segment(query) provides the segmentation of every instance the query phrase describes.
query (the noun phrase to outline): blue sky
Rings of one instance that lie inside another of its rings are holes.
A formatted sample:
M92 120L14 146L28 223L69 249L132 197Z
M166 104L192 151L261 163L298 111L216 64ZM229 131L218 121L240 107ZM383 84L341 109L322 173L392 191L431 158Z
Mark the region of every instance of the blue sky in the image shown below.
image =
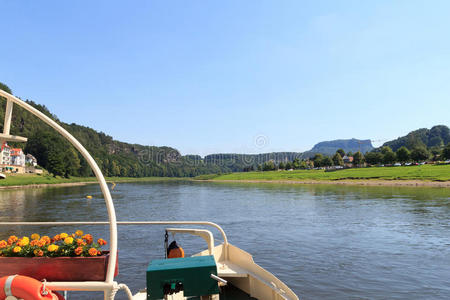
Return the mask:
M183 153L203 154L222 152L253 153L276 151L305 151L319 141L343 138L389 140L405 134L412 130L439 124L450 125L450 25L448 1L165 1L26 1L3 0L1 6L0 81L9 85L17 96L44 104L63 121L81 124L100 130L119 140L135 143L175 147Z

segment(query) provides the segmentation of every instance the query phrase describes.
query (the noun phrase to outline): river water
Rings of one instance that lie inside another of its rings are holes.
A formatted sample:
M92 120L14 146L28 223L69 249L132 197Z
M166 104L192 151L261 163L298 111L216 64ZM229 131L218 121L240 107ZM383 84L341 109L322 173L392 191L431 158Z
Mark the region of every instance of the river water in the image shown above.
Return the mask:
M251 253L257 263L276 275L295 291L301 299L450 299L450 189L438 188L375 187L324 185L293 185L178 182L118 184L112 193L119 220L200 220L216 222L223 227L231 243ZM0 221L78 221L107 220L106 210L98 185L86 186L13 190L0 190ZM163 258L164 226L120 226L119 230L120 274L116 279L126 284L135 292L145 286L145 270L150 260ZM10 234L23 235L35 232L54 234L64 231L74 232L77 228L57 227L34 228L5 226L0 230L0 239ZM200 238L177 235L177 240L189 255L205 248L204 242ZM83 231L108 239L107 226L83 226ZM69 293L69 299L102 299L102 295ZM212 228L218 240L220 235ZM92 195L93 199L86 199L86 195Z

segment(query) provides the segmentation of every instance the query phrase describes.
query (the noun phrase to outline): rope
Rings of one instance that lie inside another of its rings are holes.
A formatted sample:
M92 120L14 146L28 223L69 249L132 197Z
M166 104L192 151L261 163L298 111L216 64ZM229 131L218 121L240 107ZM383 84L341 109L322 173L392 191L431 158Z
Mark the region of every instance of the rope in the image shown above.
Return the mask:
M165 259L167 259L168 253L167 254L168 248L168 233L166 229L165 233L164 246L165 252L164 250L165 254Z
M129 300L133 300L133 296L131 291L128 287L127 285L123 284L118 284L117 286L116 284L112 291L109 298L110 300L114 300L115 296L119 290L124 290Z

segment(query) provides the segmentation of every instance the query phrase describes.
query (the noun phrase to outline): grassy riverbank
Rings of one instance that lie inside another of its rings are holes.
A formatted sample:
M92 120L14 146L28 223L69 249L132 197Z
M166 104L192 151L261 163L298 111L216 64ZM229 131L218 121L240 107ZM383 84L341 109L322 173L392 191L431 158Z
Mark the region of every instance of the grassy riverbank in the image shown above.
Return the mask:
M46 174L42 175L28 174L6 174L6 179L0 180L0 187L22 186L33 185L39 185L68 184L66 185L74 184L89 183L93 183L97 182L96 177L72 177L70 178L56 177ZM182 178L162 177L145 177L141 178L125 177L108 177L105 179L109 182L119 183L120 182L140 182L163 181L167 181L182 180Z
M450 186L450 165L423 165L419 166L387 167L358 168L341 170L330 172L325 172L325 170L305 170L283 171L251 172L243 172L226 174L218 175L220 174L203 175L195 177L194 180L251 182L268 182L291 183L320 183L367 184L376 183L381 186L384 183L402 183L410 182L410 185L417 185L417 183L443 183L447 186ZM0 188L28 186L63 185L73 185L95 183L96 177L74 177L68 178L58 177L54 177L48 174L39 175L31 174L6 174L7 178L0 181ZM145 177L141 178L125 177L107 177L106 181L115 183L126 182L146 182L169 181L180 181L193 180L190 178L156 177Z
M196 177L197 180L228 181L304 181L308 180L321 181L358 180L391 180L437 181L441 182L450 181L450 165L421 165L419 166L385 167L357 168L338 170L339 171L326 172L323 170L305 170L283 171L251 172L244 172L219 175L205 175Z

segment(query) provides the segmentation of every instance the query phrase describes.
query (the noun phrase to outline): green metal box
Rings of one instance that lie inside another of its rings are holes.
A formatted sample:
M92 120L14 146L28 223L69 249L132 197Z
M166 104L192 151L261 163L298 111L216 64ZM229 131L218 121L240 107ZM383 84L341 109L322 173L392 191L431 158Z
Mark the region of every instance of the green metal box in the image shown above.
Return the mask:
M217 267L213 256L198 256L194 257L177 258L158 260L153 260L149 265L146 273L147 283L147 300L163 299L165 288L171 287L173 291L174 288L181 283L184 291L184 296L198 296L218 294L219 290L217 281L211 278L211 274L217 275Z

